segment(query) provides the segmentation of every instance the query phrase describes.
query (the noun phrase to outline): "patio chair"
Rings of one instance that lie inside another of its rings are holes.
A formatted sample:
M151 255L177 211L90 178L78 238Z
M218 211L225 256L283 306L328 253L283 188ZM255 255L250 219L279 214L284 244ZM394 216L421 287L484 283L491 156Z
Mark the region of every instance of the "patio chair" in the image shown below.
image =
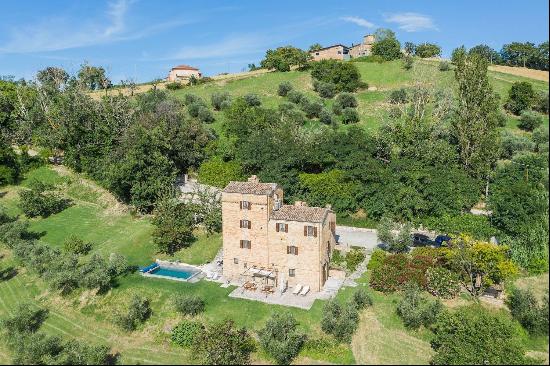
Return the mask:
M304 296L309 292L310 288L309 286L306 286L301 290L300 295Z
M297 284L294 289L292 293L295 295L298 295L302 289L302 285L298 284Z

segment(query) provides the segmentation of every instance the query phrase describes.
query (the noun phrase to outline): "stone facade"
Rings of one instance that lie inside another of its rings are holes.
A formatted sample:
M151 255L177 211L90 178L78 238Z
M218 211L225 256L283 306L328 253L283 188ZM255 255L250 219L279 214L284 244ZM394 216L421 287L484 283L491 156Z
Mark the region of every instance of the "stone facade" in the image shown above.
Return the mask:
M197 78L203 77L199 69L186 65L180 65L171 69L166 80L170 82L179 81L186 81L193 76Z
M375 42L375 38L374 35L364 35L362 43L348 47L340 44L327 47L323 48L319 50L310 52L311 57L314 61L318 61L326 59L347 60L347 59L371 55L372 51L372 47Z
M291 288L298 284L309 286L312 292L320 291L328 276L330 257L336 243L335 237L336 219L334 212L329 208L309 207L302 202L297 202L293 205L283 205L283 190L275 183L260 183L254 175L246 182L232 182L222 191L223 247L223 274L225 278L235 282L254 281L279 287L286 285Z
M314 51L310 52L310 54L314 61L318 61L326 59L330 59L343 60L349 59L349 48L345 46L341 45L333 45L335 46L326 47L319 50Z

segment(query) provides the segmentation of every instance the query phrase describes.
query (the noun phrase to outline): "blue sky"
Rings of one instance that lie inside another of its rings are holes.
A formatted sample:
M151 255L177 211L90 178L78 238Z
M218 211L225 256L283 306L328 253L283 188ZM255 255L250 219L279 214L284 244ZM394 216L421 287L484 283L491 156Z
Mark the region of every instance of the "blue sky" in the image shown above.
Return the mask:
M369 1L365 0L329 1L232 1L119 0L78 2L65 0L21 1L3 1L0 16L0 75L13 75L17 78L32 78L38 70L47 66L60 66L72 73L76 72L83 61L104 66L113 82L131 78L141 82L165 76L173 65L188 64L199 67L207 75L241 71L249 63L259 63L266 49L289 44L305 49L316 42L326 45L337 43L349 44L359 42L364 34L374 32L377 27L386 27L394 30L401 42L434 42L442 46L444 55L449 55L452 49L463 44L469 47L483 42L499 50L503 44L513 41L530 41L538 43L548 40L548 0L512 1Z

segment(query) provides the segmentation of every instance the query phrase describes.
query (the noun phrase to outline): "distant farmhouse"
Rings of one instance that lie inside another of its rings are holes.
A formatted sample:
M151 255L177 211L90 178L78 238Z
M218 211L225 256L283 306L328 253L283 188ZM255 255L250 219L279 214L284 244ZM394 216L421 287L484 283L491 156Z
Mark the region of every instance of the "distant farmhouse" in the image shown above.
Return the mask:
M190 79L193 75L196 78L201 78L202 75L199 69L188 65L180 65L172 68L167 77L167 81L171 82L178 81L182 81Z
M372 51L372 47L375 41L374 35L365 35L362 43L349 47L341 44L338 44L323 48L315 51L311 51L310 54L313 58L314 61L318 61L326 59L345 60L358 57L365 56L369 56Z
M230 182L222 192L223 242L223 276L233 282L255 283L257 281L274 288L303 288L314 293L319 292L329 277L329 262L336 243L336 216L330 207L310 207L300 200L293 205L283 205L283 191L277 183L261 183L256 176L252 176L245 182Z

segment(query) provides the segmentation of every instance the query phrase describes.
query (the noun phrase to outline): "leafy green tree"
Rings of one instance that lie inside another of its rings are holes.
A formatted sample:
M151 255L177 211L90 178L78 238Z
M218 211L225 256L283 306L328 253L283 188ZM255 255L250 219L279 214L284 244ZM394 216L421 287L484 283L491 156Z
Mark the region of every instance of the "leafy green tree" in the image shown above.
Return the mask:
M501 52L501 55L505 63L512 66L521 66L525 67L529 66L529 60L533 58L536 54L537 50L534 44L530 42L521 43L519 42L512 42L512 43L503 45Z
M518 115L523 111L531 108L535 100L536 96L531 83L523 81L524 82L515 82L509 91L509 97L507 102L505 106L506 109L515 114Z
M458 83L458 105L456 117L452 124L452 132L458 143L460 158L464 168L475 177L486 178L496 161L498 152L498 137L497 124L498 100L489 82L487 71L487 61L477 55L459 57L456 63L455 76Z
M395 32L390 29L386 28L379 28L375 30L374 37L376 41L383 41L387 39L395 39L396 37Z
M70 340L62 345L62 351L56 360L56 364L67 365L105 365L112 364L113 356L112 357L110 347L103 345L90 345L86 343L75 340Z
M217 365L243 365L250 364L250 355L255 349L255 345L253 339L245 328L236 329L232 320L227 320L212 325L199 334L195 342L195 346L196 356L202 364Z
M317 51L323 48L321 44L317 43L312 44L309 48L309 52L312 52Z
M67 252L79 255L84 255L90 252L92 248L92 243L86 242L80 238L73 234L72 233L65 241L63 245L64 250Z
M412 244L411 229L410 223L402 225L392 220L386 216L381 219L377 227L378 234L378 238L381 242L389 245L389 250L395 253L407 252Z
M471 55L473 54L477 54L480 56L484 58L491 64L499 64L503 61L499 53L489 46L484 44L474 46L467 52Z
M375 35L375 42L372 48L372 55L383 57L382 58L387 61L397 59L401 57L401 46L399 41L395 37L395 35L390 30L389 33L382 35Z
M198 171L199 182L221 188L225 187L230 181L240 181L245 178L241 164L237 160L225 161L220 157L215 156L210 159L203 162Z
M283 97L287 95L293 88L292 84L290 82L286 81L279 84L278 89L278 95Z
M213 108L218 111L222 109L222 106L225 101L230 101L231 97L229 93L227 92L214 92L211 96L211 103Z
M196 339L203 330L204 326L200 322L187 320L183 320L172 330L171 337L171 341L176 344L182 347L192 347Z
M412 55L415 53L416 45L412 42L405 42L404 45L404 50L407 55Z
M422 296L421 289L416 283L410 283L405 286L403 299L398 304L397 309L397 313L403 321L406 327L414 329L418 329L421 326L428 328L435 322L438 314L442 311L443 307L442 303L438 300L434 301L429 300Z
M0 137L0 186L11 184L15 183L19 177L21 168L17 156L11 147L7 144Z
M14 314L7 318L1 321L2 327L10 334L28 334L37 332L47 317L48 313L45 309L36 309L31 303L21 303L15 310Z
M434 329L435 337L432 343L432 347L436 352L431 362L436 365L490 364L515 364L520 365L533 363L525 355L525 351L518 331L507 315L501 312L490 311L479 305L474 305L467 307L462 307L455 311L442 313L438 318Z
M439 56L441 55L441 47L435 44L431 43L424 43L416 45L415 50L415 55L422 58L427 58Z
M338 341L349 343L354 333L358 326L359 314L355 304L351 302L341 305L334 300L331 300L326 303L323 308L323 315L321 321L321 328L325 333L332 334Z
M518 127L524 130L528 131L532 131L543 124L543 119L542 115L541 115L536 112L528 110L525 110L521 112L520 120L518 124Z
M78 73L78 79L84 86L90 90L105 89L111 86L111 81L107 78L105 70L103 67L97 67L89 65L87 63L83 63Z
M313 79L319 82L328 83L333 85L337 91L344 91L351 92L355 91L360 87L364 86L361 82L361 76L355 64L336 60L323 60L312 63L311 70L311 75Z
M194 213L190 205L179 201L174 198L165 198L158 203L154 213L153 223L155 227L153 234L154 241L160 252L172 254L180 249L191 245L194 239L193 231L195 224Z
M545 301L542 305L530 289L524 290L515 287L507 299L507 303L512 315L529 333L537 335L548 335L549 328L548 317L548 294L546 294Z
M288 312L281 313L273 313L271 317L267 320L266 326L258 332L260 343L263 349L276 360L278 364L285 365L289 364L298 354L306 339L306 335L297 330L298 323L292 314Z
M43 86L57 90L61 89L69 80L69 75L64 69L57 67L48 67L38 71L36 77L37 79Z
M309 52L304 51L298 48L290 46L283 47L280 47L274 50L269 49L261 62L261 68L274 69L281 72L290 71L291 66L296 66L299 68L305 67L311 59Z
M180 314L195 316L204 311L205 307L205 304L203 299L197 296L193 296L182 294L177 294L173 296L172 301L175 308Z
M69 205L69 201L63 198L53 191L53 186L37 181L33 181L31 185L31 189L22 191L19 193L20 199L19 206L27 217L36 217L38 216L47 217L51 215L62 211Z
M331 171L315 174L309 174L303 173L299 175L300 187L300 192L304 199L313 206L319 206L323 207L330 203L337 212L352 212L356 211L357 207L354 197L359 188L356 183L350 180L346 173L340 170L331 170Z
M152 313L149 300L145 297L138 295L133 295L131 299L127 311L117 314L115 320L116 324L126 331L131 331L135 330L138 326L146 321L150 317Z
M467 55L467 51L464 45L461 46L457 48L452 51L451 60L451 62L455 65Z

